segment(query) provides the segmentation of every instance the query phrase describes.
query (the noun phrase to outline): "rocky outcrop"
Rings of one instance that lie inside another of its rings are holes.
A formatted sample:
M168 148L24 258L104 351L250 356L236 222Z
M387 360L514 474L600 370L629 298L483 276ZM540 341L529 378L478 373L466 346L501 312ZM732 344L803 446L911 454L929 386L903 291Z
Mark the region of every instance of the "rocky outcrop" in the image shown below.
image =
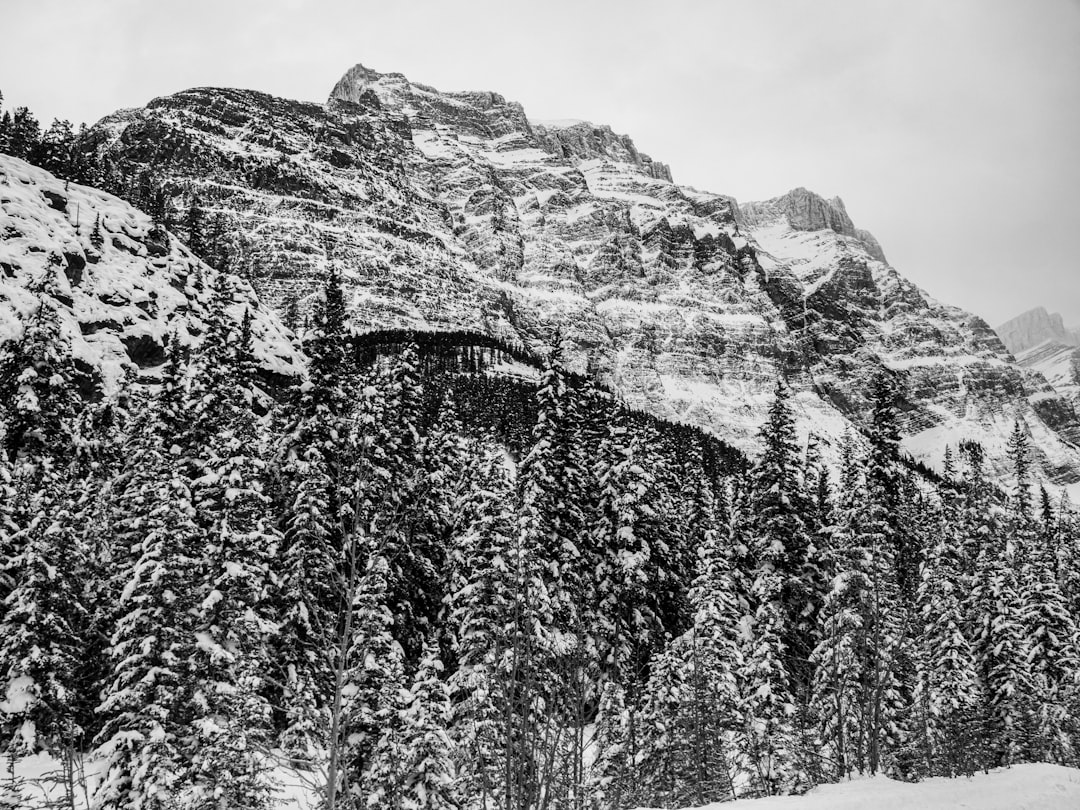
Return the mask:
M20 340L24 325L47 298L57 313L63 339L69 344L84 394L91 398L111 393L130 375L153 376L164 361L164 347L175 341L189 348L197 345L205 329L210 284L216 274L145 215L120 200L98 190L68 183L20 160L0 154L0 305L0 343ZM256 357L268 379L302 374L302 356L277 316L261 306L249 284L233 278L233 299L227 313L239 322L246 310L252 314L252 332Z
M855 227L841 198L837 197L828 200L800 186L779 197L763 202L749 202L741 205L741 214L750 227L759 227L776 222L778 218L783 218L791 228L801 231L812 231L831 230L836 233L855 238L872 257L882 262L886 261L884 253L879 243L869 232Z
M597 158L605 158L634 166L650 177L673 182L670 169L666 164L653 160L649 156L639 152L629 136L616 134L607 124L599 126L583 121L563 124L537 122L532 126L542 149L560 157L587 160Z

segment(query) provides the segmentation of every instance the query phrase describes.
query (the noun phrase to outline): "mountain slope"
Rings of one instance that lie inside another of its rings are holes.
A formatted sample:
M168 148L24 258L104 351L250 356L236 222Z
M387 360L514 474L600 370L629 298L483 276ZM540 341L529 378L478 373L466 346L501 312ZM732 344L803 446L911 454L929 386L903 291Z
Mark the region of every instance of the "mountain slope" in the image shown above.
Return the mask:
M970 314L934 302L886 263L884 251L869 233L856 228L842 203L799 189L774 200L740 206L730 197L674 184L667 166L641 153L629 138L586 122L531 123L520 105L488 91L447 93L357 65L341 77L326 106L288 101L248 91L199 89L152 101L145 109L115 114L98 125L102 148L133 172L154 171L181 210L196 200L237 236L236 262L266 300L277 307L310 294L331 259L345 268L354 329L393 326L476 329L542 349L558 328L571 345L571 363L615 387L631 403L665 417L689 420L752 452L776 376L784 374L795 387L802 431L822 434L828 454L850 422L863 420L870 377L883 366L902 378L907 395L902 405L907 447L918 457L936 464L946 443L970 437L987 443L992 469L1005 475L1004 443L1014 419L1023 419L1036 440L1045 477L1058 485L1080 481L1080 425L1071 406L1036 373L1018 367L987 324Z
M111 394L126 375L152 370L164 361L163 349L174 336L183 345L192 346L202 334L210 281L214 273L162 228L156 227L144 213L97 189L69 184L17 158L0 155L0 312L0 343L20 338L23 321L35 311L43 297L50 297L59 311L62 334L69 343L86 395ZM238 320L250 309L256 353L265 374L294 376L302 372L301 358L277 316L261 307L249 285L237 281L230 314Z

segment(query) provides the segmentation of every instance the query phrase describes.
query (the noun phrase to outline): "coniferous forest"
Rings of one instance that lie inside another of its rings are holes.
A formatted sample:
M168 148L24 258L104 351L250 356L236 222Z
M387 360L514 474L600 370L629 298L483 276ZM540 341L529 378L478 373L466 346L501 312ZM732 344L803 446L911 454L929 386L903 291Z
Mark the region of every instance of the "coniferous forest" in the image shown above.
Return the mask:
M309 378L285 381L259 371L248 321L231 321L232 281L223 271L209 279L211 310L201 344L190 354L171 340L159 379L131 383L114 398L87 397L47 296L19 339L0 345L0 744L10 760L46 752L56 762L66 808L87 788L87 761L104 775L87 800L99 810L270 809L283 765L302 775L327 809L613 810L687 805L804 791L816 784L868 773L915 781L1032 761L1080 765L1080 522L1069 501L1037 486L1026 431L1018 423L1009 446L1014 474L1005 490L995 483L975 442L948 448L940 476L900 452L898 380L885 372L873 381L872 410L843 442L838 468L814 441L798 441L789 388L779 380L754 461L703 431L634 411L593 380L568 371L557 332L542 357L477 333L350 332L339 277L335 266L301 334ZM45 130L24 107L0 118L0 148L71 180L112 188L164 222L172 217L157 181L96 162L66 121ZM193 250L219 270L232 269L228 247L193 204L181 225ZM22 806L14 769L0 776L0 808Z
M867 431L846 437L839 477L795 437L789 390L779 382L756 464L704 433L632 412L606 391L564 370L557 342L543 361L538 382L487 370L499 347L464 348L426 336L365 340L347 335L341 289L333 272L305 340L311 377L301 385L273 388L257 374L246 321L235 329L223 312L230 295L228 276L216 275L208 332L192 357L171 352L159 386L133 386L113 401L81 402L53 313L44 304L20 343L6 346L0 376L3 410L0 665L8 695L0 733L10 755L49 752L64 765L73 792L85 753L107 764L93 801L100 808L270 808L274 768L283 760L310 777L328 808L662 808L801 790L855 773L883 773L908 781L1034 760L1076 764L1079 739L1076 634L1080 595L1076 517L1069 505L1032 486L1025 433L1014 433L1014 486L1004 493L987 481L978 445L950 448L946 473L933 481L898 452L894 382L878 378Z

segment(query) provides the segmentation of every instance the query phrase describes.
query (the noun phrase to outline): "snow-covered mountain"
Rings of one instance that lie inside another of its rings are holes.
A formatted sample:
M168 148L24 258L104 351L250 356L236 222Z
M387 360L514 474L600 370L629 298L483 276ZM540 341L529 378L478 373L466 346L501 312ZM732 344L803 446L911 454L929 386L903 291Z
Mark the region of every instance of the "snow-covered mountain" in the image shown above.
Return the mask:
M19 338L26 320L47 296L57 306L63 338L69 342L84 392L90 396L113 391L125 376L161 366L166 344L173 338L188 346L196 344L203 331L210 279L215 274L163 228L155 227L148 216L115 197L95 189L69 184L19 159L0 154L0 320L0 342ZM260 305L249 285L236 279L231 315L238 320L250 309L255 350L265 374L295 376L302 372L302 358L277 316Z
M751 452L778 374L793 384L803 432L816 431L828 446L866 413L868 382L883 365L903 380L905 445L917 458L937 465L946 444L969 438L985 443L992 468L1005 475L1005 441L1016 419L1024 420L1035 440L1044 477L1057 485L1080 482L1080 426L1073 405L1035 371L1018 364L988 325L972 314L935 302L891 267L874 236L855 227L842 202L799 188L773 200L739 205L732 197L675 184L666 165L640 152L630 138L585 121L531 122L522 107L493 92L445 92L357 65L340 78L326 104L295 102L245 90L195 88L107 118L98 125L101 147L132 172L154 171L182 208L193 200L226 219L246 272L265 301L279 308L311 294L332 258L344 266L354 329L397 326L477 329L542 349L557 326L572 346L571 362L615 387L628 401L659 415L693 422Z
M1048 313L1044 307L1038 307L1025 312L995 328L996 332L1010 352L1017 355L1046 342L1052 342L1066 346L1080 346L1080 330L1066 328L1059 313Z
M1043 376L1057 392L1076 408L1080 408L1080 330L1065 328L1060 314L1047 312L1042 306L1028 311L997 327L995 331L1013 354L1020 365Z

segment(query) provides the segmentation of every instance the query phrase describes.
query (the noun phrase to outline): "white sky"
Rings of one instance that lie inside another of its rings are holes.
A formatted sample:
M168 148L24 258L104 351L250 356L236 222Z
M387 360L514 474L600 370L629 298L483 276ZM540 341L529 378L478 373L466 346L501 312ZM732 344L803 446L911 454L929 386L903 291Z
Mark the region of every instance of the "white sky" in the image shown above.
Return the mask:
M1080 0L584 0L457 0L0 0L0 85L7 107L28 104L46 124L53 116L92 122L113 110L193 86L239 86L306 100L324 100L340 75L355 62L448 90L491 89L522 103L531 118L586 118L631 135L640 149L672 165L675 181L749 200L770 198L798 185L844 199L855 223L878 236L892 264L935 296L998 322L1040 303L1063 313L1068 324L1080 321Z

